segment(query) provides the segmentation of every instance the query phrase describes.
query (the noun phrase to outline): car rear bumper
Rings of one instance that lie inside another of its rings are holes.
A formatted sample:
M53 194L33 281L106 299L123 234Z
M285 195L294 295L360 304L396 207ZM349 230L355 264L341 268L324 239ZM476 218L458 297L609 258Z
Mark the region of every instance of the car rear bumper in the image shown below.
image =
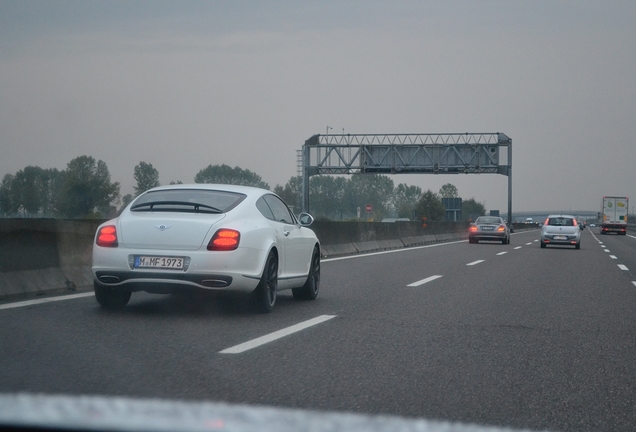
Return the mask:
M474 240L497 241L499 241L508 237L508 234L505 232L489 232L487 233L469 233L469 239Z
M119 271L94 271L94 279L100 286L117 287L131 291L142 291L163 294L188 291L194 288L213 291L242 292L248 293L254 290L258 284L259 279L238 275L216 274L174 274L142 273Z
M137 249L125 249L117 250L95 247L93 251L93 260L92 271L95 282L103 286L120 287L133 291L143 291L159 293L176 292L182 289L193 288L220 291L251 292L256 288L262 274L266 252L257 249L245 248L224 252L196 251L162 251L158 253ZM135 268L133 264L135 256L141 255L182 257L187 264L181 269Z
M542 235L541 240L544 244L559 245L570 245L570 246L578 244L580 241L580 236L568 235L566 239L555 239L553 235Z

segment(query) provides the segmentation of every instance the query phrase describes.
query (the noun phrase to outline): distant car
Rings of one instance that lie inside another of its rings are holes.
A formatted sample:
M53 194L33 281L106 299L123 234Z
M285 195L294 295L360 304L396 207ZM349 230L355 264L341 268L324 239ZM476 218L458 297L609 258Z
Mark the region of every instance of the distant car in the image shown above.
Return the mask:
M308 228L314 217L304 212L297 219L280 197L266 190L243 186L195 184L158 187L143 193L130 203L118 217L99 225L94 239L92 268L95 295L98 303L105 308L122 308L128 303L132 292L143 291L154 293L178 293L201 290L229 292L251 293L262 311L269 312L274 308L278 290L291 289L295 298L313 300L318 296L320 277L320 244L314 232Z
M580 249L581 235L581 229L575 217L570 215L549 215L546 219L542 227L540 241L541 248L546 248L547 245L568 245L573 246L577 249Z
M510 228L501 217L489 216L479 216L469 228L469 243L477 243L481 240L490 241L501 241L502 244L510 244Z

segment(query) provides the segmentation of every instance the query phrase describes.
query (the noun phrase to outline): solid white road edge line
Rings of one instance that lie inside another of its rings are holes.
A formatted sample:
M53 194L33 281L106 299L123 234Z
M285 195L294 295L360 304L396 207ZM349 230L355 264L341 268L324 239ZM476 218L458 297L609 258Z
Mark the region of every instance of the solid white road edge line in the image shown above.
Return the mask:
M479 260L466 264L466 266L472 266L483 262L486 260Z
M24 307L33 305L46 303L58 301L68 300L85 297L94 296L94 292L87 292L89 293L84 293L55 297L24 301L13 303L8 304L0 305L0 310L5 309Z
M419 286L432 281L434 280L442 277L442 275L434 275L432 276L431 276L422 280L406 285L409 287L414 287Z
M221 354L238 354L268 343L316 325L336 317L336 315L322 315L317 317L297 324L286 328L252 340L226 349L219 352Z

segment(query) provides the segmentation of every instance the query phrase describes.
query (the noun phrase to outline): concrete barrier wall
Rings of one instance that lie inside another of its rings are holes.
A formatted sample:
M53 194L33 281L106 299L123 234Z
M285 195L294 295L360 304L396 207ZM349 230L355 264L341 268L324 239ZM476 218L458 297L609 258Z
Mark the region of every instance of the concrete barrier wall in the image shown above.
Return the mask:
M46 294L92 290L92 276L90 268L92 259L92 244L96 228L103 220L11 219L0 219L0 302L41 296ZM425 228L421 223L411 222L386 223L358 222L336 222L316 221L312 226L321 242L323 255L331 257L416 246L439 241L446 241L467 238L466 224L441 223L429 223Z
M90 269L92 258L92 243L95 231L101 221L95 220L18 219L0 219L0 300L7 300L38 297L46 294L77 291L92 286L92 275Z

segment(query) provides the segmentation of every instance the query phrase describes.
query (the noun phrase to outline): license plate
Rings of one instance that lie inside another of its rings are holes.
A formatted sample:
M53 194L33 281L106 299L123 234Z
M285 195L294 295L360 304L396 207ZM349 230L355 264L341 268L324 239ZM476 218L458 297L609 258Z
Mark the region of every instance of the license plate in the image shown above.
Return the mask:
M184 259L180 257L172 257L150 256L136 256L134 268L151 268L174 269L183 269Z
M567 236L560 236L556 235L558 236L554 236L554 240L567 240Z
M482 226L481 229L485 231L491 231L495 228L491 226Z

